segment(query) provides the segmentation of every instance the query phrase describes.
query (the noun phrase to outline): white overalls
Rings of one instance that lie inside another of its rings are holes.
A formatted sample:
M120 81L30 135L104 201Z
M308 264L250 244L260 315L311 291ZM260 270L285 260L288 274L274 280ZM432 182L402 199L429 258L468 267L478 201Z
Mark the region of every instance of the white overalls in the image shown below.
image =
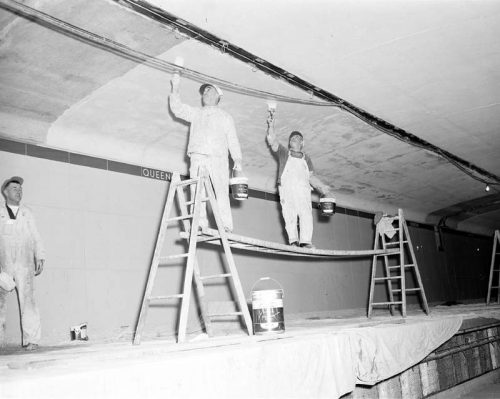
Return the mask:
M232 231L233 227L233 223L230 204L229 191L229 186L228 157L216 157L202 154L190 153L190 177L194 177L198 176L199 167L205 166L210 174L212 181L220 216L224 227L228 230ZM203 201L200 212L200 227L208 227L208 223L206 207L206 202Z
M187 153L190 158L190 177L198 176L198 168L205 165L210 174L213 184L219 210L224 227L228 230L233 230L233 225L229 195L229 167L228 155L230 154L234 162L241 162L242 154L233 119L227 112L216 106L208 106L200 108L190 106L182 103L177 93L171 93L170 98L170 107L175 116L191 123L189 141ZM201 217L200 225L204 226L209 225L206 216L206 203L204 202L201 209Z
M312 210L311 187L309 183L310 172L304 155L300 158L296 158L289 154L287 161L280 180L279 192L282 211L289 242L299 241L299 236L297 226L297 219L299 220L300 230L300 243L309 245L312 241L313 227Z
M34 280L35 262L39 259L44 259L45 255L41 240L35 225L34 219L30 210L22 205L19 207L16 219L10 219L4 204L0 209L0 268L15 280L21 314L23 345L31 343L35 344L39 342L41 337L41 326L39 312L35 302L34 293ZM9 292L0 288L0 346L5 340L6 304Z

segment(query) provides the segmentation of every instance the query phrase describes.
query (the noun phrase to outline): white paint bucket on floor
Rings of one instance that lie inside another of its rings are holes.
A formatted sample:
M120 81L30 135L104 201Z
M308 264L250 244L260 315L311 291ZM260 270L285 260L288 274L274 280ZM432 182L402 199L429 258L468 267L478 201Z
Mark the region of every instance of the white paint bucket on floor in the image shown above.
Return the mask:
M87 323L83 323L81 324L70 328L71 336L71 340L88 340L87 329Z
M275 280L268 277L265 277L258 280L252 287L252 310L253 328L256 335L283 333L285 331L283 299L283 290L280 284ZM264 289L267 282L271 282L272 281L281 288L277 289ZM260 287L254 287L260 283Z
M336 203L335 198L321 198L320 200L320 204L321 214L324 216L330 216L334 214L336 210Z
M248 197L248 178L246 177L232 177L229 182L230 183L232 195L234 199L239 200L246 200Z

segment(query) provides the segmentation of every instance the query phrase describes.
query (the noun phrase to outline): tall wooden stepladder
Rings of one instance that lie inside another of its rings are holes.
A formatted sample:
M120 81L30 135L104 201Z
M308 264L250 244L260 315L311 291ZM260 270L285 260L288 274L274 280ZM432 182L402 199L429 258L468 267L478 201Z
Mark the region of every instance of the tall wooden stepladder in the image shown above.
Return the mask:
M500 241L500 230L496 230L494 234L494 238L490 270L487 298L486 304L489 305L491 300L491 293L494 288L497 292L497 298L496 302L499 303L500 301L500 255L500 250L496 248ZM494 278L497 285L493 286L493 282ZM496 277L494 276L497 272Z
M397 248L400 250L389 253L381 254L373 255L371 274L368 311L368 318L372 316L373 306L387 306L392 314L395 306L400 306L403 318L407 316L407 293L412 292L418 292L426 315L430 313L416 258L406 222L400 208L397 216L391 217L384 215L376 225L374 250L382 249L387 250ZM378 302L374 302L374 296L375 284L381 282L386 282L388 301ZM412 269L415 277L415 287L408 288L406 284L406 273L407 269ZM382 256L384 269L384 276L377 276L377 269L378 261ZM396 264L391 264L390 257L397 257ZM392 238L389 242L386 237ZM397 221L397 226L392 225Z
M134 338L134 344L140 344L149 306L152 302L176 299L181 299L181 306L178 327L178 343L184 342L186 338L187 325L193 279L200 304L202 320L208 335L212 336L211 319L216 317L236 315L242 317L249 335L253 334L252 322L226 233L222 223L209 173L203 167L197 177L182 181L178 173L173 174L164 207L162 218L150 267L149 274ZM213 213L227 262L228 273L205 276L201 276L199 266L196 255L201 208L204 203L209 203ZM236 300L239 310L235 312L208 315L208 310L203 281L220 278L231 279L236 296ZM152 292L154 285L158 268L167 264L171 259L186 258L185 274L182 293L170 295L152 296ZM188 252L164 256L160 256L163 246L168 226L171 222L181 222L188 238ZM176 200L181 214L175 217L170 216L174 207L174 200ZM191 189L191 201L186 201L185 189Z

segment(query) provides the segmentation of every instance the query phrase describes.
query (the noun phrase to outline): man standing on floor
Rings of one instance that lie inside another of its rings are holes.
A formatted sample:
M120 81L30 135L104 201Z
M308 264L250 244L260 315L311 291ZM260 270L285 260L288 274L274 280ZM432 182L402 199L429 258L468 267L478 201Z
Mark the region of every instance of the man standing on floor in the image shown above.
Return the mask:
M290 245L308 248L315 248L312 244L313 227L311 185L322 195L328 195L330 188L326 185L315 175L311 159L303 150L304 142L303 135L297 131L290 132L288 149L278 141L274 129L274 116L273 112L268 116L267 142L271 149L277 155L279 167L277 182L285 227ZM296 228L299 222L300 231Z
M171 79L172 90L169 100L171 112L177 117L190 123L190 132L187 153L190 158L190 177L197 177L199 167L205 167L210 174L212 181L222 222L226 231L231 232L233 227L229 196L229 166L228 155L230 154L234 164L233 170L242 173L242 154L233 119L227 112L218 107L219 102L223 94L220 88L212 84L203 84L200 88L202 107L192 107L181 102L179 92L180 75L175 73ZM202 206L200 226L205 227L209 225L206 216L206 207Z
M2 193L6 201L4 206L0 208L0 269L15 281L21 314L22 338L22 345L27 350L36 350L41 337L41 322L34 296L34 277L42 272L45 260L45 251L42 244L41 239L36 227L34 218L30 209L21 204L23 179L16 176L5 181L1 187ZM6 312L6 304L9 291L0 287L0 346L4 344L5 336Z

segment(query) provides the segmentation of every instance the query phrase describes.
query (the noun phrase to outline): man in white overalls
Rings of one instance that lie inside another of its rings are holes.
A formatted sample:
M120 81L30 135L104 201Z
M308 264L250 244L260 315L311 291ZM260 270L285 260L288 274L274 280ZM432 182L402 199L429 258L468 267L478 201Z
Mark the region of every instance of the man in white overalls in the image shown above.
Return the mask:
M204 166L210 173L222 222L226 231L231 232L233 228L233 224L229 196L229 176L228 169L229 165L228 156L229 154L234 162L233 171L242 172L242 154L233 118L218 106L220 100L223 94L221 89L213 84L203 84L200 88L200 93L202 97L202 107L192 107L181 102L179 91L180 77L176 72L171 79L172 89L169 99L170 109L175 116L190 123L189 141L187 154L190 158L190 177L198 176L199 168ZM206 216L206 204L202 203L200 226L205 227L209 225Z
M314 170L311 159L303 151L304 142L302 134L295 130L289 135L289 149L279 143L274 131L274 120L272 114L268 119L267 141L271 149L277 155L279 166L278 177L277 181L283 218L290 245L313 248L312 241L313 228L311 186L315 188L320 194L325 195L330 191L328 186L324 184L313 174ZM299 223L300 230L297 229L297 218Z
M40 317L34 294L34 277L42 272L45 260L45 251L40 236L36 227L33 215L30 209L21 204L23 179L17 175L3 182L1 190L5 200L5 205L0 207L0 270L8 275L15 281L21 314L22 336L22 344L26 350L34 350L38 348L38 343L41 338L41 326ZM0 348L4 343L6 322L7 298L10 292L0 287Z

